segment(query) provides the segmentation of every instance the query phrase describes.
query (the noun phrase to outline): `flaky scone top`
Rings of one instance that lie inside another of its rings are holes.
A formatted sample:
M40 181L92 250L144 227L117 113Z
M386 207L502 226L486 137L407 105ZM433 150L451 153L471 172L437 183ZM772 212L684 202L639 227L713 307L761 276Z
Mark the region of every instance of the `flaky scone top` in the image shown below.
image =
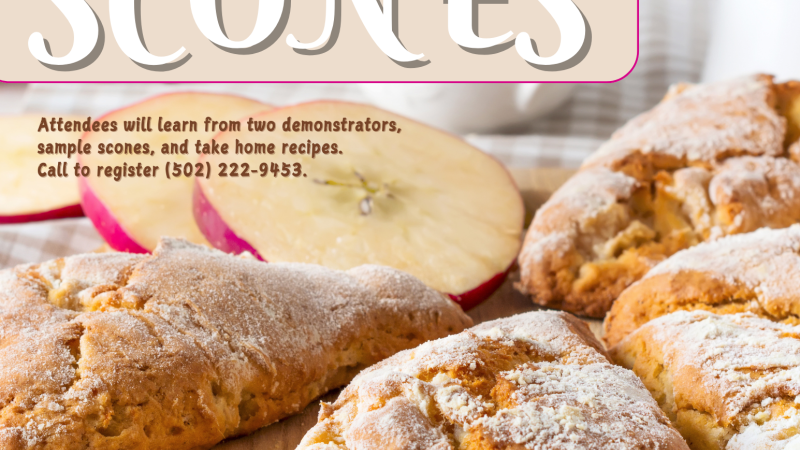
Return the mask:
M605 352L584 323L565 313L534 312L485 323L457 335L424 344L418 348L400 353L360 373L332 405L323 404L318 423L305 437L298 450L342 450L393 449L397 450L558 449L686 449L685 444L633 373L610 363Z
M536 214L520 254L521 281L516 287L530 295L535 303L601 319L620 293L662 260L680 250L727 235L748 232L762 227L781 228L800 221L800 131L800 85L793 83L777 85L764 74L714 84L675 86L660 105L636 118L614 134Z
M609 347L616 345L626 336L648 321L675 311L701 309L720 314L750 312L766 319L800 325L800 224L782 229L763 229L750 233L722 238L677 253L655 267L645 276L622 293L606 318L604 339Z
M153 255L103 254L81 255L0 272L0 447L7 449L183 449L208 448L225 438L245 434L297 411L331 388L347 383L359 370L398 351L464 329L472 322L455 304L407 274L388 268L367 265L343 272L302 264L267 264L251 258L239 258L179 240L164 239Z
M721 450L790 449L800 445L800 327L773 322L748 313L718 315L704 311L681 311L652 320L610 350L615 361L633 370L643 381L693 450Z
M634 164L651 165L656 169L692 165L712 166L720 161L733 156L752 155L781 156L784 152L784 141L786 133L786 120L776 109L778 105L778 96L771 75L753 75L732 80L701 85L677 84L670 88L662 102L646 112L634 118L614 133L611 138L583 163L583 167L603 166L618 170Z

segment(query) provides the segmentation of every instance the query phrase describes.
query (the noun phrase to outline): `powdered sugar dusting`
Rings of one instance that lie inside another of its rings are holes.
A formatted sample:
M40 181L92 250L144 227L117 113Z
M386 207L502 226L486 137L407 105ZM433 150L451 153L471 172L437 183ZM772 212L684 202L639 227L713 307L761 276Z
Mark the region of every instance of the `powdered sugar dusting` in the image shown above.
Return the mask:
M526 235L519 259L523 282L520 287L543 297L548 294L550 280L539 278L540 272L549 272L577 254L589 260L594 259L593 248L612 238L630 223L631 217L628 208L622 205L642 185L635 178L602 167L583 171L580 176L572 177L538 210Z
M511 383L514 389L508 401L515 406L500 411L493 416L485 416L473 423L472 427L480 427L493 441L520 444L543 443L548 448L590 448L599 436L605 436L609 441L637 430L643 434L651 433L651 427L669 429L655 420L659 416L649 409L654 407L653 401L634 374L622 368L606 364L566 365L544 362L527 364L512 371L503 372L500 376ZM616 416L614 420L603 420L603 417Z
M720 279L732 285L742 285L754 292L765 309L779 318L789 313L800 315L800 233L800 224L778 230L763 228L751 233L730 236L711 242L704 243L677 253L654 268L645 276L643 280L664 274L674 274L686 271L702 272L707 276Z
M735 436L729 441L727 449L732 450L751 450L758 449L781 450L794 450L800 448L800 433L792 435L791 430L800 430L800 411L796 408L790 408L783 416L769 421L762 425L752 423L745 428L741 433ZM786 430L790 430L789 434Z
M640 187L640 183L632 177L603 168L583 171L579 177L573 177L554 193L550 200L538 210L526 238L526 244L523 248L523 254L520 258L521 264L541 263L542 259L554 255L562 256L575 249L576 244L583 236L597 234L595 240L600 241L608 239L618 232L627 217L620 217L619 223L609 223L600 229L594 224L607 222L597 219L617 207L619 202L629 198L636 189ZM564 226L560 221L562 214L570 220L569 226Z
M308 433L299 448L323 449L334 443L341 449L384 448L392 443L427 439L431 436L447 436L445 450L473 445L481 448L586 449L618 448L687 449L685 445L639 380L629 371L612 365L585 325L573 317L560 313L533 312L482 324L460 334L424 344L418 348L400 353L362 372L340 396L334 405L324 405L318 425ZM367 445L351 437L374 417L387 417L391 412L381 412L400 401L407 409L406 416L425 417L425 427L417 429L418 437L407 438L411 428L402 425L398 415L392 426L369 428L374 431Z
M784 152L783 143L786 126L785 120L775 109L775 98L771 76L755 75L727 81L689 87L678 94L669 97L651 110L633 119L615 133L610 140L585 161L584 167L599 165L612 165L634 152L661 157L669 157L687 164L696 163L714 164L719 160L729 156L746 154L779 156Z
M645 325L624 340L617 351L625 353L629 345L640 339L645 339L651 354L658 354L671 375L673 391L670 395L681 400L682 407L710 413L720 426L731 427L738 434L726 448L733 450L749 450L755 448L784 448L790 437L796 441L800 388L800 327L777 323L749 314L717 315L703 311L686 312L682 311L658 318Z
M246 433L298 411L327 390L347 382L359 369L405 348L464 329L472 323L457 305L412 277L390 268L365 266L342 272L305 264L268 264L248 258L238 258L179 240L164 239L152 256L116 254L82 255L0 272L0 448L47 446L75 450L89 445L106 446L105 441L123 435L130 447L145 448L157 445L172 448L207 448L226 437Z
M778 89L769 75L754 75L728 81L697 86L681 85L674 88L659 105L629 122L585 162L581 169L540 208L528 232L519 258L521 280L517 287L539 304L599 318L603 317L620 293L663 259L683 248L727 235L753 231L762 227L781 228L800 222L800 165L788 158L784 146L787 122L777 109Z
M719 210L717 219L725 234L748 232L761 227L782 228L800 221L800 165L788 159L763 156L764 157L750 157L730 158L723 163L709 184L708 191L711 202Z

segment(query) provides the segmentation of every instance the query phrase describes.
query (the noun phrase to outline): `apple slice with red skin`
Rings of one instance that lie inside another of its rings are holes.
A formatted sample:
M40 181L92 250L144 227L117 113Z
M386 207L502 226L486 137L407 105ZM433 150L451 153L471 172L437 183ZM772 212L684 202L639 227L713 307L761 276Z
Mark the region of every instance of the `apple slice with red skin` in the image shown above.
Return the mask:
M145 253L153 250L161 236L181 237L199 244L208 244L194 221L192 211L192 179L185 177L167 177L164 172L167 162L185 164L199 161L194 145L198 140L204 143L209 142L220 130L206 131L204 122L207 117L220 122L236 121L254 114L272 109L272 107L250 99L231 95L191 92L180 92L161 95L110 113L97 120L117 122L118 132L88 132L83 137L85 142L92 144L92 154L80 156L80 164L89 166L92 172L89 177L80 179L81 201L86 214L109 245L116 250L137 253ZM161 166L155 177L126 177L116 181L112 178L97 175L97 166L137 166L140 162L144 166ZM99 154L99 145L111 143L149 144L151 154ZM176 132L158 131L158 118L163 118L164 122L193 121L197 123L197 132ZM127 132L123 128L124 121L135 121L143 116L152 118L152 132L137 131ZM164 143L182 144L186 138L189 142L187 154L162 154L161 149Z
M209 179L195 179L194 218L211 245L233 254L248 251L264 261L316 263L341 270L368 263L390 266L411 273L433 288L446 293L468 310L492 294L501 285L519 250L524 217L524 204L512 177L500 163L459 138L371 106L326 101L296 105L255 116L254 121L273 121L279 126L271 133L245 131L219 134L215 139L234 148L236 143L275 143L275 154L237 154L200 156L215 171ZM281 131L285 118L323 124L343 121L377 121L382 132ZM339 150L313 156L290 153L291 144L309 144L336 144ZM262 164L290 164L296 176L276 176L271 170L262 178ZM228 177L218 177L220 164L226 164ZM236 163L240 176L230 176L232 165ZM389 132L391 122L395 123L396 132ZM303 165L298 172L295 163Z
M39 154L39 144L71 144L76 147L80 136L80 132L38 132L42 116L0 116L0 198L0 224L13 224L82 216L77 180L72 172L75 159L70 159L66 154ZM41 177L39 173L40 165L44 163L43 172L47 173L48 167L56 167L59 162L67 162L67 177ZM65 120L86 120L76 117L64 117Z

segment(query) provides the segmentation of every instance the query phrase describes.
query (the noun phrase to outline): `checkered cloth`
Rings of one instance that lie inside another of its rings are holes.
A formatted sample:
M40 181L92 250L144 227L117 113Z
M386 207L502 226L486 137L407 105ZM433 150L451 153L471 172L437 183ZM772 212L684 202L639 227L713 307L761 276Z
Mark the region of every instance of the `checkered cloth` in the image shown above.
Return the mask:
M707 39L708 0L640 0L640 57L635 70L623 81L612 84L582 84L578 86L571 100L552 114L533 123L518 135L467 135L468 141L512 167L558 167L575 168L617 128L630 118L650 108L660 100L670 84L680 81L698 81L701 74ZM360 102L367 102L358 84L201 84L186 85L148 84L41 84L29 86L23 93L18 89L0 90L0 111L52 114L75 114L96 116L159 93L186 89L239 94L275 105L285 105L320 99L337 99ZM80 219L23 226L0 226L0 266L35 261L95 249L101 242L88 221Z
M88 220L84 218L78 219L66 219L28 224L0 226L0 268L5 268L32 262L40 262L64 256L92 251L99 248L103 243L102 239Z

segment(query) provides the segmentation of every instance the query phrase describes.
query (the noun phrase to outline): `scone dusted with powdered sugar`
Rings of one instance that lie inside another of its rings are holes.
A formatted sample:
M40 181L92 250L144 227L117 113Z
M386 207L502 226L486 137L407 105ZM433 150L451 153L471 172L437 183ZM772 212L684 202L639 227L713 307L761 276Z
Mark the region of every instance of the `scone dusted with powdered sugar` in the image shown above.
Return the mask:
M396 355L360 373L332 405L323 404L318 423L304 438L297 450L351 450L386 449L398 450L557 449L637 449L646 450L687 449L686 444L633 373L610 363L606 353L583 322L566 313L534 312L485 323L457 335L431 342Z
M114 253L81 255L0 272L0 448L9 450L136 449L206 449L228 437L243 435L303 409L310 402L330 389L347 383L358 371L403 349L457 332L472 324L456 304L409 275L390 268L364 265L344 272L306 264L267 264L251 258L239 258L179 240L163 239L152 255Z
M680 250L727 235L749 232L762 227L781 228L800 222L800 84L776 84L769 75L757 75L706 85L675 85L660 104L620 128L538 212L529 229L519 259L522 276L517 288L530 295L535 303L601 319L621 292L661 261Z
M609 347L616 345L626 336L650 320L679 310L705 310L719 314L749 312L770 320L796 325L800 324L800 224L783 229L763 229L750 233L727 237L700 245L677 253L655 267L642 279L624 291L613 306L604 323L605 331L603 338Z
M704 311L681 311L655 319L640 328L611 350L615 361L633 370L643 381L693 450L788 450L800 448L800 326L777 323L747 313L719 315Z

